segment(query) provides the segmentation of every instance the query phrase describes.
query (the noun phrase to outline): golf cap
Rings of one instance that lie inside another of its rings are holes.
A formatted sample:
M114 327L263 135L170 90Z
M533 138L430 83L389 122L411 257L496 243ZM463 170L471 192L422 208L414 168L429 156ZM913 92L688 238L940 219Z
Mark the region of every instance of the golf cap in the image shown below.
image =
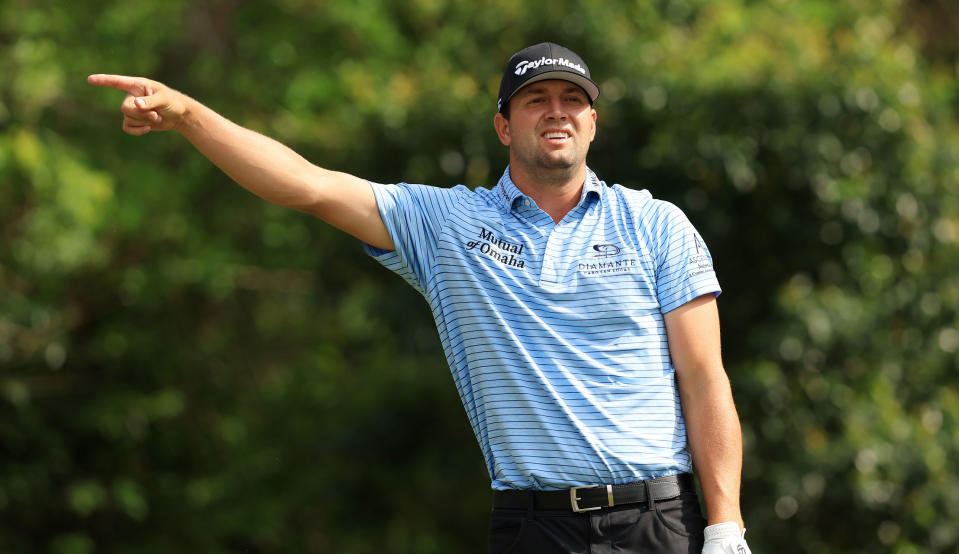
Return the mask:
M541 80L556 79L571 82L581 87L587 93L591 104L601 94L598 85L592 81L586 63L573 51L554 43L544 42L526 48L514 54L509 60L501 82L498 103L498 111L502 112L512 96L524 86Z

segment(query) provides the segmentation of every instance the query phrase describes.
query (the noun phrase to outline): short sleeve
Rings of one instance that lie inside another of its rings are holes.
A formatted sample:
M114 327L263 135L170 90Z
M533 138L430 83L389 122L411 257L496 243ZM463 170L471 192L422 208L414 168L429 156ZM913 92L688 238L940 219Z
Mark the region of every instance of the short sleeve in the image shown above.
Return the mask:
M423 295L432 274L437 239L451 211L457 194L460 187L451 189L404 183L388 185L370 182L377 204L377 208L395 246L392 252L364 244L364 248L368 254L389 269L402 277Z
M655 232L657 259L657 298L663 313L671 311L699 296L711 293L717 296L721 291L713 266L712 259L704 241L683 212L672 204L659 201L657 205Z

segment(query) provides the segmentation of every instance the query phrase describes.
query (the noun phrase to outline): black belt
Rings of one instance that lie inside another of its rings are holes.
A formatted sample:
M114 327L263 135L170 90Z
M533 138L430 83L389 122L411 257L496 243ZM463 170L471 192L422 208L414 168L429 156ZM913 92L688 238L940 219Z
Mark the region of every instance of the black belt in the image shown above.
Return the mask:
M696 491L693 477L689 472L621 485L594 485L574 487L567 490L547 491L501 490L494 491L493 508L529 508L531 495L534 509L553 510L571 510L576 513L626 504L648 502L647 489L655 502L676 498L683 492Z

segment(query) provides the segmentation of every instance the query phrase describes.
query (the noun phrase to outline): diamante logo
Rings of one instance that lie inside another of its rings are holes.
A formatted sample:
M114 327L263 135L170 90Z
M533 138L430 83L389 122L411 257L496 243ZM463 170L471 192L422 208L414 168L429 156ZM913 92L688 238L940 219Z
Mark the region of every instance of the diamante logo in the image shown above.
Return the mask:
M566 67L574 70L585 75L586 71L581 65L576 64L565 58L548 58L542 57L538 60L522 60L516 65L514 73L517 75L524 75L528 70L538 68L544 65L554 65Z
M614 256L620 253L620 248L612 244L597 244L592 246L593 250L596 251L595 257L609 257Z
M577 265L577 269L580 274L586 276L604 276L615 274L633 273L640 270L639 256L634 252L628 250L624 251L622 247L612 244L594 244L584 257Z

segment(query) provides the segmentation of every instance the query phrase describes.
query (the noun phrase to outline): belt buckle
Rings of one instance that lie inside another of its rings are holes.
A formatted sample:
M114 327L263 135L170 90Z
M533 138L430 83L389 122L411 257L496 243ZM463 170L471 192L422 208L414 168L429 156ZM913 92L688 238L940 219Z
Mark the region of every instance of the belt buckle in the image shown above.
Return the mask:
M582 489L587 489L603 487L603 485L589 485L585 486L575 486L570 488L570 500L572 509L574 512L579 513L601 509L603 506L580 508L578 504L579 497L577 497L577 492Z

